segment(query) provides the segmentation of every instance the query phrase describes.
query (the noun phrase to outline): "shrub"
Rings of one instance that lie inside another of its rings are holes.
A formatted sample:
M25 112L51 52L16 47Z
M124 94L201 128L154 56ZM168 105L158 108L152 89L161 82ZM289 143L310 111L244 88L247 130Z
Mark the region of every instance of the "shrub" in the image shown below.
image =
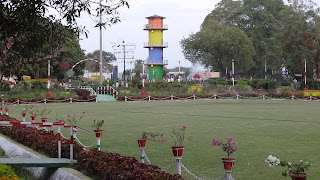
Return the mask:
M90 91L89 91L85 89L75 89L75 93L76 92L78 96L82 97L86 97L87 99L90 95Z
M209 79L208 82L210 85L215 85L216 84L216 80L214 79Z
M246 79L241 79L237 81L237 84L248 85L248 80Z
M78 161L78 165L92 175L95 175L101 177L99 179L117 180L132 179L158 179L177 180L183 178L179 175L172 175L163 171L159 167L152 165L148 165L144 163L139 163L135 158L123 156L117 153L112 153L99 151L96 149L88 150L84 150L78 143L74 142L74 158ZM43 151L53 157L57 157L58 135L54 135L52 131L48 131L48 132L29 127L27 128L19 127L13 126L15 127L0 127L0 132L16 140L21 143L38 151ZM69 157L69 147L70 141L62 137L61 146L62 157ZM0 116L0 120L11 121L17 121L16 119L6 116Z
M10 91L11 87L10 89L10 84L6 82L2 82L1 85L1 90L4 91Z
M277 87L276 82L272 80L269 80L268 83L268 89L276 89Z
M219 78L221 79L217 79L216 84L219 85L227 85L228 83L225 79Z
M14 171L10 166L2 164L0 164L0 178L1 180L4 179L2 180L18 179L18 178L14 172Z
M282 83L281 81L281 86L290 86L291 84L291 82L287 81L283 81Z
M38 81L34 81L33 83L32 81L32 84L31 88L34 89L44 89L45 88L42 83L43 82Z
M253 80L249 81L249 85L253 87L253 88L257 88L257 83L262 79L251 79Z
M252 90L251 87L251 86L243 84L236 84L234 87L237 92L248 92Z

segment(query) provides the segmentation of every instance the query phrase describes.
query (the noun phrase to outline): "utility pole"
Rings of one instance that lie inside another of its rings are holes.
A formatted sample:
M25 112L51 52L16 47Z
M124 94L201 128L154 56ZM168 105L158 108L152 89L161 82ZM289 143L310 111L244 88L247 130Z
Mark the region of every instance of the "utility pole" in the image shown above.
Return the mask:
M123 58L116 58L119 59L123 59L124 68L123 73L122 79L124 83L126 81L125 76L125 69L126 59L134 59L134 54L135 44L131 43L126 44L125 41L122 41L122 44L118 45L113 45L113 47L115 50L115 55L119 54L123 54ZM125 55L127 54L128 56Z
M102 3L101 5L102 0L100 0L100 7L99 11L100 19L100 25L99 23L100 27L99 25L100 31L100 85L102 85Z
M234 83L235 79L234 66L234 59L232 59L232 77L233 87L234 85L235 81Z
M180 76L180 60L178 61L179 63L179 77L178 81L180 82L181 81Z
M265 62L265 70L264 75L265 73L265 79L267 79L267 69L266 60Z

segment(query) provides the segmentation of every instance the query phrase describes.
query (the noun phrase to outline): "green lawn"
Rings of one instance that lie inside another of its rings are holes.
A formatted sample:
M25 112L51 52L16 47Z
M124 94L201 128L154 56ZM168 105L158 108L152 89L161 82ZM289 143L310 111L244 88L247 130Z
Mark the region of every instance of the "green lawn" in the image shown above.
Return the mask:
M117 152L123 155L139 158L139 151L136 139L140 137L142 131L162 132L167 140L165 143L147 142L146 153L152 163L162 168L170 166L174 160L171 149L172 142L170 135L171 127L178 127L187 126L187 135L192 139L184 143L185 149L182 162L190 171L202 178L214 179L223 175L223 167L220 158L225 155L220 148L211 146L212 138L222 139L232 136L240 149L231 155L237 159L233 173L233 178L241 180L272 180L292 179L288 177L282 177L281 173L284 169L280 167L269 168L264 159L270 154L284 160L296 162L302 159L311 163L309 180L317 180L320 173L320 158L319 154L320 140L320 102L292 100L200 100L191 101L165 101L143 102L116 102L94 103L61 104L35 105L34 109L46 108L52 111L48 121L54 121L57 112L61 116L66 117L68 113L73 114L81 114L84 110L86 113L84 119L79 122L79 126L94 130L91 126L93 120L105 120L103 136L101 142L101 147L103 151ZM86 145L92 144L95 140L94 134L79 131L77 137ZM10 108L10 115L21 119L20 113L25 105L17 105ZM186 179L193 179L183 170L181 175ZM63 134L69 137L69 131L65 130ZM174 173L174 168L168 172Z

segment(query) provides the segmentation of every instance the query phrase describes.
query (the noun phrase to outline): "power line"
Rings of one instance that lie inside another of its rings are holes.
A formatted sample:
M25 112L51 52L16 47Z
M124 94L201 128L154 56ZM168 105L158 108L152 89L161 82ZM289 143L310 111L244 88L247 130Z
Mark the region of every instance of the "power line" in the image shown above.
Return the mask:
M127 43L126 45L125 41L122 41L122 44L116 45L111 46L115 49L115 55L118 54L123 54L123 58L119 57L121 58L116 57L118 58L116 59L123 59L124 68L123 72L122 79L124 82L126 81L125 76L125 64L126 58L129 59L133 59L134 57L134 50L136 46L132 43Z

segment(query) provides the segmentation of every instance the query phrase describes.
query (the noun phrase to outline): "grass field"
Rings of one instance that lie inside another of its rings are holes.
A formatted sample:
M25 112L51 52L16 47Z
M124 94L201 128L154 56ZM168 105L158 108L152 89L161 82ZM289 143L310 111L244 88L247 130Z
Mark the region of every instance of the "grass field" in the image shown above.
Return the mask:
M117 152L123 155L139 158L139 151L136 139L140 137L142 131L162 132L168 141L164 143L147 141L146 154L152 163L162 168L170 166L174 161L171 149L172 143L170 136L171 127L178 127L187 126L186 135L192 139L183 143L185 147L182 162L189 170L201 178L214 179L223 175L223 166L220 158L226 155L220 148L211 146L212 138L223 139L227 137L233 137L239 148L232 156L237 158L233 172L233 178L240 180L283 180L292 178L281 176L282 167L269 168L264 160L270 154L284 160L295 162L303 160L313 163L309 171L309 180L317 180L320 175L320 156L319 152L320 144L320 102L313 101L271 100L199 100L191 101L165 101L143 102L116 102L94 103L60 104L35 105L34 109L48 108L51 112L49 121L54 121L57 112L61 116L67 117L67 114L81 114L84 110L87 114L78 126L93 130L91 126L93 120L105 120L103 136L101 142L101 147L103 151ZM77 135L81 142L87 145L92 144L95 140L94 134L79 131ZM17 105L10 108L10 116L21 119L20 113L25 105ZM194 179L183 170L181 175L186 179ZM68 131L63 131L64 136L69 136ZM174 173L174 167L168 171ZM37 122L41 118L37 117Z

